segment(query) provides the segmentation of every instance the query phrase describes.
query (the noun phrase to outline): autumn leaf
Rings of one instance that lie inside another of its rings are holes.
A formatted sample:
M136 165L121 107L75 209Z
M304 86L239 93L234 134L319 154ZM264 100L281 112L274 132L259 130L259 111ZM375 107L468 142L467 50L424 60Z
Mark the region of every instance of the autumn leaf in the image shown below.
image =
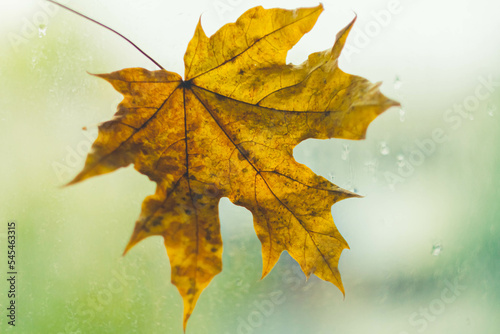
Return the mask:
M98 136L87 158L84 168L71 184L133 164L135 169L157 183L156 193L144 199L141 213L125 253L147 236L162 235L171 265L171 279L184 300L184 329L201 293L222 268L222 243L219 223L218 204L221 197L227 197L235 204L246 208L253 213L255 231L262 244L263 278L271 271L283 251L287 251L299 264L307 277L313 274L334 284L344 293L338 267L339 256L348 245L335 226L331 214L331 206L340 200L358 196L335 185L294 160L293 148L307 138L339 138L356 140L365 138L368 124L384 111L399 104L380 94L379 86L360 77L344 73L338 66L338 58L354 21L337 34L334 46L328 50L311 54L302 65L285 64L287 53L314 25L324 7L320 6L294 10L253 8L244 13L235 23L227 24L208 39L199 23L185 54L185 78L166 70L150 71L140 68L130 68L108 74L96 75L112 84L124 97L113 119L100 125Z

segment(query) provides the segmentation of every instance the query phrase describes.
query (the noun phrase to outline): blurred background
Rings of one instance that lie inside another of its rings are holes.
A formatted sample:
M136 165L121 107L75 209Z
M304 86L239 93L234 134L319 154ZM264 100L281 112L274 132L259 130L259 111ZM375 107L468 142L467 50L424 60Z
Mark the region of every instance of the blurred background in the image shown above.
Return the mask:
M319 333L324 334L377 333L400 334L427 333L497 333L500 329L500 209L498 204L500 183L500 40L499 2L489 0L352 0L323 0L325 9L314 29L289 53L288 61L299 65L310 53L330 48L339 29L358 17L339 65L344 71L382 82L381 91L402 103L402 108L391 108L371 124L365 141L329 140L306 140L294 150L296 159L336 184L365 196L340 202L331 208L337 227L351 246L341 257L340 268L346 292L345 300L337 288L312 276L307 283L297 264L285 252L271 274L261 281L261 246L254 232L251 213L222 199L220 206L224 251L224 268L202 295L188 325L187 333ZM18 276L17 327L6 325L6 280L0 282L1 333L182 333L182 301L175 287L170 284L170 268L161 238L148 238L133 249L125 258L121 256L140 211L142 198L154 192L154 184L131 167L66 188L61 187L78 173L97 131L96 124L113 116L121 96L107 83L86 73L106 73L128 67L157 68L118 36L88 21L39 0L2 0L0 7L0 178L1 256L6 257L7 221L17 222ZM183 74L183 55L200 15L208 36L253 6L294 8L319 4L312 0L267 0L263 2L240 0L172 1L66 0L65 4L126 35L168 70ZM0 277L8 271L3 257Z

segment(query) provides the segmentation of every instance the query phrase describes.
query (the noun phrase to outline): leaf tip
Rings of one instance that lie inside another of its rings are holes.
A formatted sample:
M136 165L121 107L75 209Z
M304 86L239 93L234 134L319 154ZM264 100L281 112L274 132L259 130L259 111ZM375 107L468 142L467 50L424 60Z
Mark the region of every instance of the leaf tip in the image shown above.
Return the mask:
M262 272L262 274L259 280L262 280L270 273L271 269L264 268Z
M342 282L340 278L341 277L338 277L337 282L337 284L335 284L342 294L343 296L343 300L345 300L345 290Z
M73 185L80 182L80 181L84 180L84 178L81 171L77 176L67 183L61 186L61 188L65 188L69 186Z
M350 191L342 188L339 188L342 194L342 197L339 199L337 200L339 201L350 198L362 198L366 197L355 192Z
M332 55L334 58L338 58L346 42L348 36L353 26L357 19L357 15L358 14L354 13L354 17L351 21L350 23L337 33L336 37L335 42L332 48Z
M281 251L278 254L270 252L270 250L265 250L264 245L262 249L263 260L262 275L260 279L261 280L265 278L272 270L278 261L280 256Z
M198 22L196 27L195 34L199 34L198 36L205 39L209 39L208 38L202 26L202 15L200 15Z
M400 107L402 106L400 102L393 100L389 99L388 103L389 105L389 107Z
M86 70L87 74L88 74L92 76L100 77L103 75L101 74L92 73L87 71Z
M185 333L186 331L187 323L191 315L191 313L187 313L184 315L183 326L183 332Z
M132 235L122 255L123 256L124 256L138 243L143 240L146 236L144 230L140 227L143 225L141 225L137 222Z

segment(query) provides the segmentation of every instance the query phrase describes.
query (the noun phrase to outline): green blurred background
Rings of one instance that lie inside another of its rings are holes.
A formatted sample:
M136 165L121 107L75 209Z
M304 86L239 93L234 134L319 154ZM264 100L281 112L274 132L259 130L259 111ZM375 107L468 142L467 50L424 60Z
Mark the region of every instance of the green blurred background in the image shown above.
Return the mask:
M372 123L365 141L308 140L295 149L295 159L337 184L367 197L340 202L331 209L337 226L352 247L341 256L340 267L346 291L345 301L335 286L313 277L307 282L296 263L285 253L271 274L260 282L261 267L260 244L253 230L251 213L222 199L220 206L224 251L224 268L202 295L188 325L188 333L380 333L401 334L424 333L498 333L500 329L500 212L498 201L500 182L500 71L499 4L489 0L431 1L324 1L325 10L314 29L289 53L290 62L302 63L309 53L331 47L335 34L357 14L357 22L339 66L345 71L383 82L382 92L402 103L403 108L392 108ZM78 173L96 131L96 124L111 117L121 97L107 83L86 73L104 73L127 67L156 68L119 37L68 12L44 6L42 1L3 0L0 6L0 185L1 248L0 295L2 333L181 333L182 302L175 287L170 284L170 269L161 238L149 238L138 245L125 257L121 257L144 197L154 192L153 182L129 168L67 188L60 187ZM317 1L266 1L262 3L242 0L198 1L72 1L63 2L128 36L167 69L183 74L182 56L200 15L208 35L256 4L289 8L317 5ZM17 327L6 325L6 241L7 221L17 222L18 275Z

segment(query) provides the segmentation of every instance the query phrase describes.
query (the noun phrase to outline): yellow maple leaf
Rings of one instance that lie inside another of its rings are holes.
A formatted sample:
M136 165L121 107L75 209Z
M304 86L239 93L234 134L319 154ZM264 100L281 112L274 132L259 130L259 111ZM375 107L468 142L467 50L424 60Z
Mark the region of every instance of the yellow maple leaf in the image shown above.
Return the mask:
M140 68L131 68L98 76L110 82L124 97L113 119L99 125L99 134L87 158L84 168L70 184L133 164L135 169L157 183L156 193L146 198L126 251L148 236L163 235L171 266L171 278L184 300L184 329L201 293L222 268L222 243L219 224L218 205L220 198L227 197L235 204L246 208L253 213L255 231L262 244L263 277L269 273L285 249L298 263L308 278L312 273L334 284L344 293L338 267L339 256L348 245L335 226L331 214L331 206L342 199L358 196L335 185L294 160L293 148L307 138L363 139L371 121L388 108L399 104L380 93L378 86L360 77L344 73L338 66L338 58L354 21L337 34L335 44L331 49L313 54L301 65L286 64L286 54L314 25L323 6L293 10L253 8L244 13L235 23L227 24L208 39L199 23L185 54L185 78L166 70L150 71Z

